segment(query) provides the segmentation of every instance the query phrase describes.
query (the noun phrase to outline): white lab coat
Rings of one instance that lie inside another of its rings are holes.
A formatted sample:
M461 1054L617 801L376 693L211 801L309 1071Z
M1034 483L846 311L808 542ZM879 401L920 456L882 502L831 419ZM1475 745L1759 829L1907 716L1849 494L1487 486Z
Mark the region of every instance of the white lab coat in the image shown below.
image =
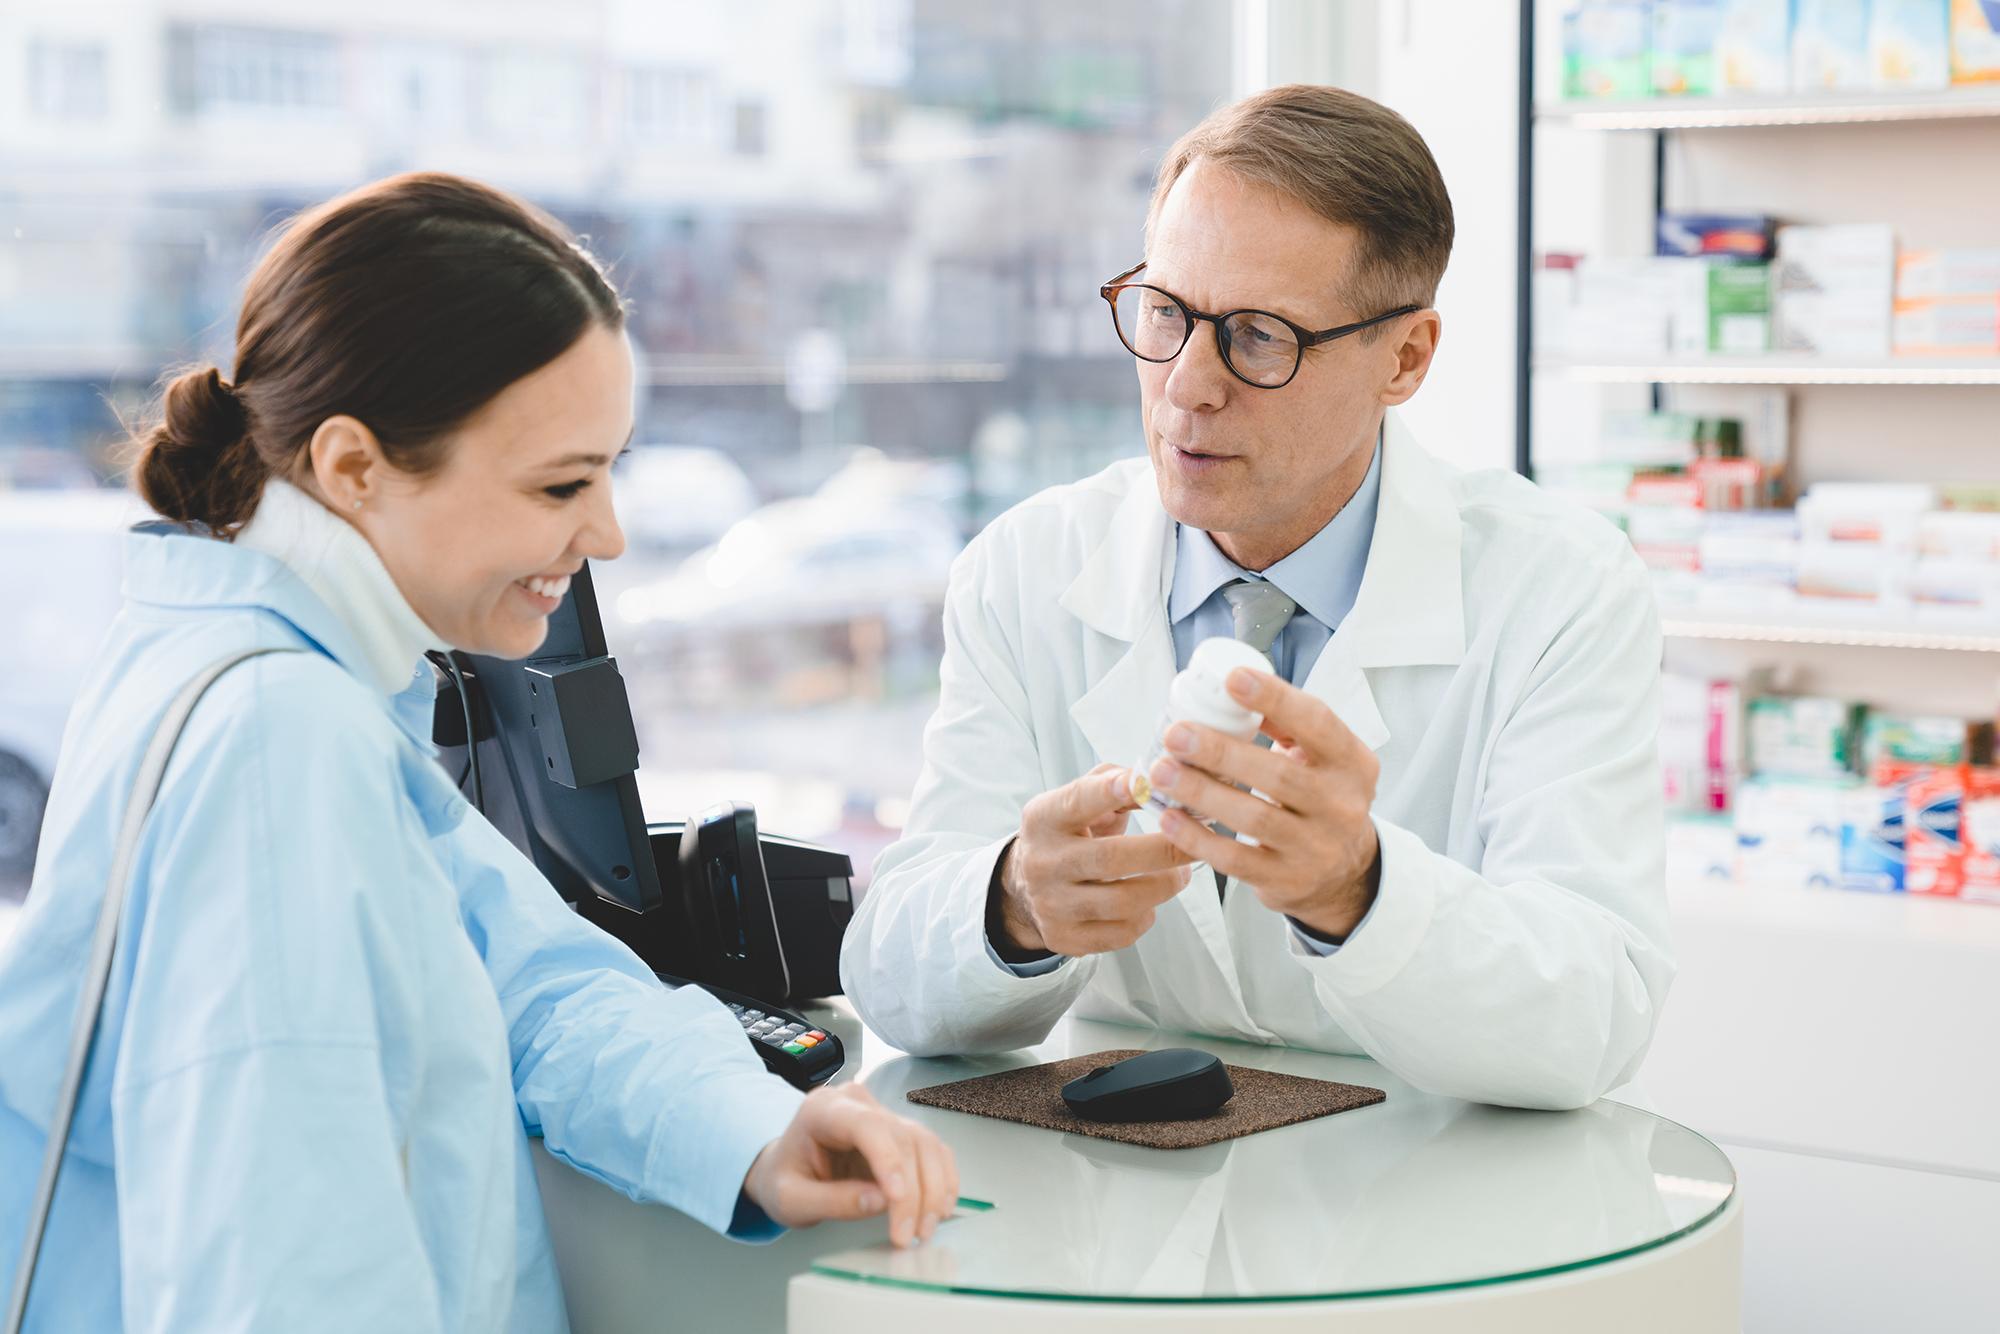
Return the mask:
M1664 894L1664 830L1656 755L1660 630L1646 572L1615 527L1505 471L1460 472L1427 455L1390 417L1378 511L1359 598L1305 681L1381 761L1374 809L1383 867L1374 914L1335 955L1316 958L1244 883L1221 899L1205 866L1135 945L1022 978L995 962L984 941L987 882L1028 801L1106 762L1134 764L1155 734L1176 660L1166 612L1176 542L1147 461L1138 458L1030 499L990 525L954 565L944 613L942 689L904 837L884 853L843 943L842 983L869 1026L914 1054L985 1052L1037 1043L1072 1006L1078 1016L1372 1057L1422 1089L1479 1101L1544 1109L1582 1106L1631 1078L1647 1049L1673 971ZM1140 811L1131 831L1156 830L1156 817Z

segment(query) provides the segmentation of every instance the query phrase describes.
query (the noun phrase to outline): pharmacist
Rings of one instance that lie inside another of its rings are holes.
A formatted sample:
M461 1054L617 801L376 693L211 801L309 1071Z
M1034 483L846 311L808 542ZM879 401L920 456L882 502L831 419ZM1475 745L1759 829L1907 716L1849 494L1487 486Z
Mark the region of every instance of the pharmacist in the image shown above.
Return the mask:
M904 837L882 857L843 944L843 985L865 1020L890 1043L916 1054L977 1053L1038 1043L1064 1014L1373 1057L1417 1087L1522 1108L1577 1108L1632 1077L1647 1048L1672 974L1663 885L1663 824L1656 747L1660 637L1647 575L1615 528L1503 471L1461 473L1430 457L1387 414L1421 387L1440 338L1434 297L1453 239L1450 202L1430 151L1394 112L1338 89L1292 86L1217 111L1169 151L1148 217L1144 264L1105 286L1116 334L1136 358L1147 455L1029 499L983 531L954 566L947 597L941 695ZM1262 745L1187 723L1167 730L1175 754L1148 768L1149 784L1222 831L1178 811L1134 810L1131 767L1159 741L1170 682L1202 639L1233 635L1267 649L1277 673L1234 672L1238 701L1264 717Z

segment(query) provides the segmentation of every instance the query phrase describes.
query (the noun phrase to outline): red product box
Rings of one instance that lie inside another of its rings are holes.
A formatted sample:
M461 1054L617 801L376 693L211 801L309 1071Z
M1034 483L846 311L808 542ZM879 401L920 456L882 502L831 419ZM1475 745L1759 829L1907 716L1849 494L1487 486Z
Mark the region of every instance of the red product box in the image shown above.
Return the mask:
M1701 507L1713 511L1738 511L1757 507L1763 491L1763 468L1757 460L1743 458L1711 458L1697 460L1689 466L1689 474L1699 490Z
M1968 769L1962 814L1963 841L1965 845L1962 897L1971 900L2000 903L2000 768L1976 766Z
M1967 766L1961 765L1931 767L1927 772L1911 778L1905 790L1904 824L1906 861L1905 888L1908 893L1955 897L1962 893L1966 867L1962 817L1968 781Z

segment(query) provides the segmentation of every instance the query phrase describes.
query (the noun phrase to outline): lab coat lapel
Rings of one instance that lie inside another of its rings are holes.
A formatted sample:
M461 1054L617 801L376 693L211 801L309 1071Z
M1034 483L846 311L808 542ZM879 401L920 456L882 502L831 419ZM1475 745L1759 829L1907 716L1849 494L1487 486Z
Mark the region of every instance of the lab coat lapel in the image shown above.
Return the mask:
M1060 599L1060 606L1092 629L1126 646L1069 710L1099 762L1129 765L1138 761L1153 743L1177 664L1166 608L1174 564L1176 527L1159 502L1151 472L1138 479L1113 516L1107 534ZM1202 865L1176 900L1187 914L1188 924L1219 971L1224 991L1219 1013L1193 989L1175 999L1212 1024L1233 1024L1246 1033L1254 1030L1244 1001L1213 872ZM1142 810L1133 817L1133 832L1157 831L1157 816ZM1174 925L1164 918L1153 930L1171 934Z
M1409 435L1392 412L1385 426L1383 471L1375 524L1362 581L1355 603L1315 663L1302 688L1326 702L1347 727L1371 750L1380 750L1391 735L1364 669L1456 663L1463 659L1465 646L1461 561L1462 531L1449 475Z

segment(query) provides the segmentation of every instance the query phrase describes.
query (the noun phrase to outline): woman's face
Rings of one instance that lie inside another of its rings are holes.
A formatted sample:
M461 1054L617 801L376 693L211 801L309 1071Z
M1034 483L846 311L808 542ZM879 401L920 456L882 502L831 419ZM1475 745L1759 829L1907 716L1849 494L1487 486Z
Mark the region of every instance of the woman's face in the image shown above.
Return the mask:
M614 560L625 548L613 511L609 469L633 433L634 372L631 348L623 333L595 325L549 364L510 385L464 424L449 443L444 467L420 479L380 465L364 469L367 479L343 473L335 450L313 449L316 479L324 496L352 495L363 505L333 503L371 542L414 611L454 648L515 660L533 654L545 639L548 621L584 560ZM337 477L321 476L331 464Z

